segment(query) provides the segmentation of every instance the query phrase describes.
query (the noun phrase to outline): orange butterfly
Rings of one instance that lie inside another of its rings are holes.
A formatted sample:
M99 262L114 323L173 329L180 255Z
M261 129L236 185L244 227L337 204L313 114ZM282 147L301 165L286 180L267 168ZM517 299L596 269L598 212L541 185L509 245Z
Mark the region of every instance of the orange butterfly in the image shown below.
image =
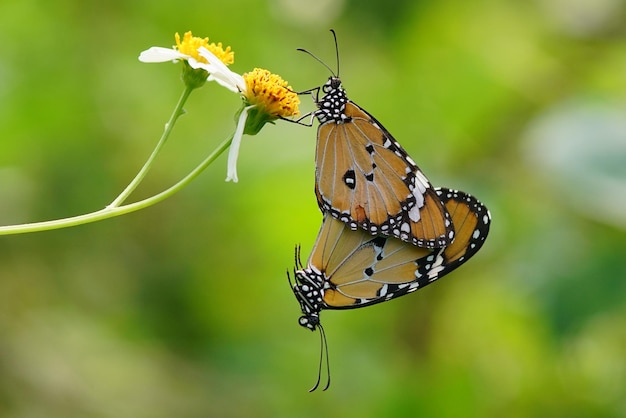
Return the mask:
M396 237L406 242L423 247L433 248L446 246L454 240L454 229L447 211L436 194L430 182L393 136L370 114L348 99L339 77L334 75L322 86L303 93L311 93L318 109L312 113L320 122L317 136L315 189L319 206L322 211L347 224L352 230L363 228L373 235L377 234ZM300 50L308 53L331 70L327 65L306 50ZM320 88L324 96L319 98Z
M456 231L456 237L453 243L444 248L436 249L421 248L395 239L381 236L374 237L362 230L352 231L342 223L325 214L320 231L305 268L299 260L299 250L296 251L296 266L299 270L294 270L295 282L290 284L303 313L298 324L313 331L319 328L323 350L327 352L324 333L319 316L322 309L347 309L358 308L390 300L420 289L451 272L471 258L482 246L488 234L491 220L490 214L486 207L475 198L461 191L440 188L434 191L435 195L445 206L450 215ZM319 385L319 379L313 390Z

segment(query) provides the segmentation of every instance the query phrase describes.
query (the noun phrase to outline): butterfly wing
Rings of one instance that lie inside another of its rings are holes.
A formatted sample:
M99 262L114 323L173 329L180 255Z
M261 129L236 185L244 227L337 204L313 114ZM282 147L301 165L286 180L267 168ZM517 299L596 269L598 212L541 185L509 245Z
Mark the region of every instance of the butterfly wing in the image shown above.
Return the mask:
M450 213L457 232L456 238L452 244L442 249L428 249L415 246L396 239L381 236L373 238L362 230L351 231L340 222L328 216L325 217L317 242L310 257L307 270L316 272L317 277L322 281L323 299L326 309L344 309L360 307L386 301L414 291L427 285L449 273L471 258L482 246L488 234L490 223L490 216L486 207L473 197L463 192L442 188L435 191Z
M456 230L455 240L443 250L444 257L446 261L443 275L455 269L477 253L484 243L488 235L491 221L491 215L487 208L479 201L474 197L461 191L444 188L437 188L437 194L444 203L450 214Z
M428 180L402 147L376 119L353 102L347 101L342 107L342 119L329 118L319 125L316 153L316 194L320 208L345 223L352 229L363 228L373 235L378 234L396 237L415 245L431 248L445 246L453 240L454 230L447 211Z
M332 274L343 265L347 260L351 260L365 242L372 240L372 236L361 230L353 231L346 228L344 224L326 215L324 219L317 239L308 262L309 266L313 267L317 266L322 267L326 274Z

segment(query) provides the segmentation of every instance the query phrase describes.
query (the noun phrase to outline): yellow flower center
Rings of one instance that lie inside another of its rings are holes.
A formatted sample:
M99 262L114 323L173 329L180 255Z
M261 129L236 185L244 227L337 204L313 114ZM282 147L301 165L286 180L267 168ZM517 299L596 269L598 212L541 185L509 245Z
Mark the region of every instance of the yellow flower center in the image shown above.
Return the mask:
M199 55L198 50L200 47L204 47L211 52L226 65L232 64L234 61L234 53L229 46L224 49L221 42L217 43L209 43L209 37L201 38L192 36L192 32L189 31L184 34L182 42L178 33L175 34L176 45L174 48L183 54L187 55L194 58L199 62L207 63L207 60L203 57Z
M298 106L300 102L298 96L291 88L286 81L279 76L264 69L255 68L252 72L242 74L247 87L246 98L251 105L255 105L263 109L263 111L274 118L295 116L299 114Z

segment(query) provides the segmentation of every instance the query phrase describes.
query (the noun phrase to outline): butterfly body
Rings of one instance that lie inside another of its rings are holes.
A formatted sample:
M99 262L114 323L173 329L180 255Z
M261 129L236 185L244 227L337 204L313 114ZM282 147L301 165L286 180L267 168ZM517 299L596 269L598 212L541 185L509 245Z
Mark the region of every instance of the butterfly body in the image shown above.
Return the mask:
M323 96L314 100L318 109L313 114L319 121L316 151L316 176L315 189L319 206L322 211L343 222L352 230L363 229L374 235L392 236L421 247L438 248L448 245L454 238L454 229L447 211L436 194L431 184L408 154L386 129L371 115L348 98L339 78L333 76L320 88Z
M305 267L299 264L292 289L300 304L303 315L298 319L301 326L314 330L320 325L319 313L325 309L349 309L362 307L390 300L418 290L444 276L471 258L482 246L488 234L490 223L490 215L486 207L473 197L463 192L441 188L434 191L450 213L457 232L454 242L443 248L421 248L393 238L380 235L374 237L362 229L352 230L330 216L325 217L313 250Z

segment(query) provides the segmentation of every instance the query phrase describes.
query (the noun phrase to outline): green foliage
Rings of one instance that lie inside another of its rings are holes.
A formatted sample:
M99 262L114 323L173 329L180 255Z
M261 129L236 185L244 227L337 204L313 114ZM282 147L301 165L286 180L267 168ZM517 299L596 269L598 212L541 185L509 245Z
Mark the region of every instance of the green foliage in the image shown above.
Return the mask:
M261 66L284 77L297 91L324 83L329 72L295 49L305 47L335 66L330 27L338 31L342 79L350 97L377 117L407 149L434 184L464 189L489 206L494 222L484 249L462 268L432 287L389 303L353 311L322 313L329 340L333 383L326 393L307 393L317 370L319 340L298 326L299 308L288 286L284 270L292 268L294 244L300 243L306 258L321 222L313 191L314 129L277 121L254 137L244 137L239 162L239 184L225 183L226 156L220 158L180 194L142 212L71 229L0 238L0 415L6 417L347 417L447 417L626 416L626 286L623 193L626 158L624 129L602 130L566 105L574 102L589 115L626 109L626 44L618 23L620 2L562 1L318 2L296 6L287 0L202 2L39 2L30 0L0 4L0 98L0 225L70 216L102 208L119 193L145 161L182 89L178 64L146 65L136 60L139 52L153 45L171 46L174 32L192 32L232 46L236 54L232 70L241 73ZM154 194L178 180L232 132L240 98L209 82L194 93L157 163L132 199ZM582 164L569 135L586 132L583 139L598 151L591 164ZM561 132L565 145L550 140Z

